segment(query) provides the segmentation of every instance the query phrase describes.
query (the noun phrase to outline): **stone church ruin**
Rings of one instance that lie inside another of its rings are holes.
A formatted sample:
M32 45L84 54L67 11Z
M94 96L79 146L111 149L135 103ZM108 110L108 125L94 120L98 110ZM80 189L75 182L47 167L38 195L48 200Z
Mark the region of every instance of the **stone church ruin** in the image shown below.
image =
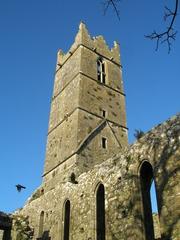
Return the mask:
M180 240L180 187L179 183L180 167L180 114L176 115L165 122L155 127L144 135L132 145L128 144L126 119L125 96L122 77L122 69L120 59L119 44L114 41L114 47L110 50L102 36L91 38L84 23L81 23L74 43L66 54L59 50L57 57L56 70L49 122L46 151L46 156L42 184L32 195L22 209L11 215L12 223L11 240L24 240L28 239L39 240L145 240ZM158 213L153 214L151 205L150 190L152 182L154 180L157 199ZM5 236L2 240L9 240ZM19 220L19 228L16 227Z

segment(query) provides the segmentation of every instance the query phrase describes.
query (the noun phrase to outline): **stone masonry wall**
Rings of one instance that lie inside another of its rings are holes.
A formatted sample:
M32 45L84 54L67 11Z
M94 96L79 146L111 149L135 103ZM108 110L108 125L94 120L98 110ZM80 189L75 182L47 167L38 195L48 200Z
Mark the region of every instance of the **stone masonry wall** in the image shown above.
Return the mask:
M152 165L157 193L160 224L159 229L162 240L178 240L180 235L180 226L179 222L180 216L179 173L180 163L179 165L180 155L180 114L163 123L154 128L132 145L127 148L122 150L114 156L101 164L97 165L91 170L80 175L77 179L76 184L70 181L62 183L57 182L55 187L47 191L42 191L28 201L24 208L19 213L29 217L30 224L34 229L34 240L38 235L40 213L44 211L45 215L44 224L44 231L48 232L52 240L63 240L63 224L64 204L67 198L71 202L70 240L96 240L96 190L101 182L105 188L105 203L106 235L106 240L124 240L128 239L135 240L144 240L144 232L142 204L139 174L140 165L146 160ZM43 184L40 189L44 188Z

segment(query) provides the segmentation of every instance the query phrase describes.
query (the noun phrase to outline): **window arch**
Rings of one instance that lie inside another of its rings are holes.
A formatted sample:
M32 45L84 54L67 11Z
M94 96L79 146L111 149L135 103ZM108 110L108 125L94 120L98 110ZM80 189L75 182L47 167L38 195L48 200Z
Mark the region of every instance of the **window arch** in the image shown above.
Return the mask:
M63 240L69 240L69 236L70 224L70 201L68 200L66 200L64 207L64 233Z
M96 194L96 240L105 240L105 191L103 183L102 185L101 183L98 187Z
M98 58L97 61L97 77L98 81L99 81L104 84L106 83L106 79L105 68L105 63L102 58Z
M153 240L154 238L154 228L153 219L152 208L151 189L152 183L154 183L153 169L150 163L146 161L144 161L140 169L140 176L141 190L142 198L143 212L143 216L144 228L145 232L146 240ZM157 202L157 199L156 199L153 200ZM155 196L154 197L156 198L156 193ZM156 188L155 191L156 192Z
M39 224L39 237L42 237L44 229L44 211L41 211L40 215Z

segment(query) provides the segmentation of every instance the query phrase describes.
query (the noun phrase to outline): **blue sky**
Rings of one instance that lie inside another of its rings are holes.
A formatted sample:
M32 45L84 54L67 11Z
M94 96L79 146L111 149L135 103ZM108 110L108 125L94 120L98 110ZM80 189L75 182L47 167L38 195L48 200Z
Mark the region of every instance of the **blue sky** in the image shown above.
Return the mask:
M22 206L30 194L40 185L43 169L48 121L53 84L56 59L56 54L59 48L67 51L73 42L80 20L84 21L92 36L103 35L109 45L112 46L114 40L120 41L121 59L123 67L123 76L126 95L127 115L127 121L129 129L129 141L133 141L134 129L141 129L146 131L180 111L179 91L180 87L179 75L180 33L177 38L173 45L170 55L165 44L160 47L159 51L155 51L155 42L145 39L144 35L155 29L160 29L164 27L162 20L163 12L163 4L167 3L171 7L172 1L142 1L121 1L119 22L111 8L104 17L101 1L95 0L87 1L81 0L77 1L51 0L33 0L29 1L23 0L0 0L0 83L1 88L0 99L1 116L0 121L0 161L1 165L0 184L0 211L10 212ZM16 183L24 184L27 188L19 194L15 188ZM180 26L180 18L178 18L175 25L178 31Z

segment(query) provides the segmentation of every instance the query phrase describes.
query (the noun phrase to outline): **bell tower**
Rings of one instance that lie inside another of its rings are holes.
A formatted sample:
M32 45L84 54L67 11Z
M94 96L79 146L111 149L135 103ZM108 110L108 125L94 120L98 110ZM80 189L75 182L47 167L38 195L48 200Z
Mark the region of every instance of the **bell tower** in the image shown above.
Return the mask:
M95 165L100 163L117 153L127 144L127 133L125 103L125 94L124 94L118 43L114 42L114 47L110 50L102 36L91 38L84 23L80 23L79 30L76 36L75 41L68 53L64 54L61 50L58 52L55 79L51 107L46 152L46 156L43 179L45 183L50 181L55 183L59 180L66 181L73 172L74 178L83 172L92 169Z

